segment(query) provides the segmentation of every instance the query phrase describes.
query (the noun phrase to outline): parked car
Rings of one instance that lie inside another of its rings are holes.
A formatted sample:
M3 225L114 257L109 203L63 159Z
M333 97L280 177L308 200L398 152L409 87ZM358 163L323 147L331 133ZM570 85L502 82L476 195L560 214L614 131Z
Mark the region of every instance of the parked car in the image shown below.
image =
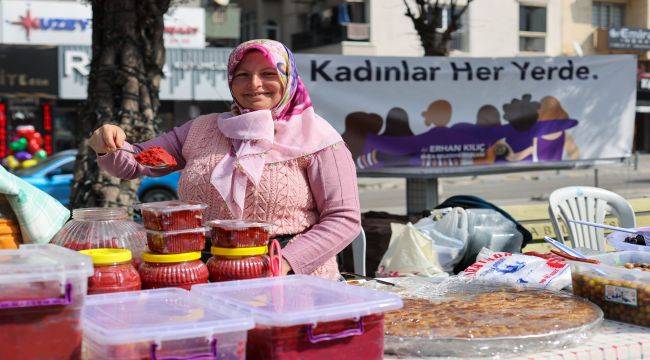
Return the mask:
M74 166L77 150L67 150L55 154L31 168L15 170L15 174L31 184L51 195L64 205L68 205L72 186ZM143 177L137 193L138 199L142 202L149 202L170 200L177 199L177 189L180 173L176 172L165 176L156 178L150 177Z

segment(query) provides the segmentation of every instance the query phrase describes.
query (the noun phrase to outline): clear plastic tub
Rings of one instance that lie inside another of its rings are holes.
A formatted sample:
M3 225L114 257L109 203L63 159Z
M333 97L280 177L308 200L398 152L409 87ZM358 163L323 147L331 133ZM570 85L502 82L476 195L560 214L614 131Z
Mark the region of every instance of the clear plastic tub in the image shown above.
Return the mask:
M216 247L231 248L268 246L270 239L270 224L240 220L216 220L208 223L212 230L212 246Z
M167 254L171 254L202 251L205 246L205 235L209 230L209 228L195 228L193 229L166 231L147 230L147 242L149 250L156 253Z
M206 301L180 289L158 289L124 293L119 293L88 296L83 314L84 336L84 359L119 359L123 360L152 359L244 359L246 347L246 330L253 328L253 319L247 315L224 306Z
M4 250L0 252L0 359L75 359L80 357L82 336L81 327L81 310L86 296L88 277L93 274L93 266L90 258L74 251L50 244L42 245L22 245L16 250Z
M188 229L197 228L202 226L204 209L208 206L199 202L174 200L169 201L139 204L133 207L141 211L144 225L147 229L161 231L183 230Z
M84 208L73 210L72 218L54 237L50 242L74 250L81 250L101 248L121 248L131 250L136 266L139 262L141 255L146 249L146 234L143 226L132 221L125 208Z
M600 307L605 314L605 318L645 326L650 326L650 272L634 269L629 269L624 267L627 263L650 264L650 252L632 251L626 251L590 256L602 262L598 265L571 261L573 288L573 294L589 299Z
M256 328L248 332L247 355L252 359L383 359L384 329L383 313L400 308L402 304L401 299L396 295L330 281L312 276L296 275L281 277L235 281L194 286L191 292L212 302L226 304L252 314L255 320Z

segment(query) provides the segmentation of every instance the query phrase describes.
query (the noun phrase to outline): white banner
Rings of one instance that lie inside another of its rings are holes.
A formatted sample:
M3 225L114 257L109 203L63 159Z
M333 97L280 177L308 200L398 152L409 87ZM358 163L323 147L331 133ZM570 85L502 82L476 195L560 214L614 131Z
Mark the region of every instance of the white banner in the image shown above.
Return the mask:
M633 137L636 94L636 58L628 55L547 58L543 57L493 58L425 58L371 57L328 55L298 55L297 60L300 73L310 93L316 111L336 127L343 135L354 156L359 168L368 169L396 166L429 167L505 164L520 162L539 162L550 163L573 160L588 160L622 158L630 155Z
M57 45L90 45L92 36L92 11L89 3L42 1L27 1L3 0L0 4L1 13L0 38L4 44ZM178 7L173 9L164 16L164 36L165 46L169 48L205 48L205 10L201 8Z

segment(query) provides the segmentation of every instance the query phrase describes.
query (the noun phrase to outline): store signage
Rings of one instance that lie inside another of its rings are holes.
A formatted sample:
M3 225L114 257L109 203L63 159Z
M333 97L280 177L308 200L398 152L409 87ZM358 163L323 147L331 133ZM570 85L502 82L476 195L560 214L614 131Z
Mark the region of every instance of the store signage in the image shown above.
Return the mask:
M615 28L610 28L608 32L608 43L610 49L621 50L650 50L650 29Z
M166 54L166 61L163 69L164 77L161 82L160 89L160 99L165 100L232 100L227 83L227 60L231 49L219 48L207 48L205 49L167 49ZM61 46L59 50L59 97L63 99L85 99L87 92L87 78L90 72L91 50L89 46Z
M27 48L21 47L7 46L0 48L0 93L17 94L17 93L40 94L56 96L58 87L56 73L56 62L57 50L54 48ZM36 63L34 59L40 59Z
M71 2L37 1L25 1L5 0L0 3L0 12L2 19L0 26L0 39L2 43L11 44L78 45L90 45L92 40L92 10L90 4ZM164 18L164 36L165 46L169 48L205 48L205 10L201 8L178 7L171 10Z

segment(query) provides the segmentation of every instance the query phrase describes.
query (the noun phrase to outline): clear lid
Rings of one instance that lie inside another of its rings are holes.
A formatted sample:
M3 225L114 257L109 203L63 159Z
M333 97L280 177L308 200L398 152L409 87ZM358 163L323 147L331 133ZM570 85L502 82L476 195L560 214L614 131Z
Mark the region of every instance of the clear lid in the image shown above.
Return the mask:
M402 300L397 295L345 284L307 275L295 275L290 276L194 285L191 292L204 297L216 303L224 303L251 313L258 324L280 327L357 318L368 315L402 308Z
M63 283L66 279L75 278L87 278L93 274L93 265L90 257L62 247L50 244L37 245L33 244L22 245L16 250L0 250L0 287L13 284L19 284L23 285L27 283L58 280Z
M261 228L267 230L273 225L266 223L249 221L245 220L214 220L209 222L208 221L208 225L214 228L220 228L226 230L245 230L255 228Z
M151 230L147 229L146 232L149 234L161 236L168 236L182 234L183 234L206 233L210 231L210 229L206 227L202 227L198 228L180 230L160 231L155 230Z
M144 341L158 342L178 339L199 338L208 338L215 334L243 331L253 328L254 324L252 317L228 307L206 301L185 290L174 288L160 289L87 296L83 311L84 335L101 344L126 344Z
M191 210L203 210L207 208L207 205L202 203L193 201L188 201L173 200L167 201L146 203L138 204L133 206L133 208L143 211L168 212L182 211Z
M583 262L569 261L572 266L580 272L590 272L596 275L614 279L622 279L628 281L635 281L639 282L650 283L650 272L635 268L626 268L625 264L641 264L650 265L650 252L642 251L621 251L591 256L590 258L599 260L601 264L592 264Z

